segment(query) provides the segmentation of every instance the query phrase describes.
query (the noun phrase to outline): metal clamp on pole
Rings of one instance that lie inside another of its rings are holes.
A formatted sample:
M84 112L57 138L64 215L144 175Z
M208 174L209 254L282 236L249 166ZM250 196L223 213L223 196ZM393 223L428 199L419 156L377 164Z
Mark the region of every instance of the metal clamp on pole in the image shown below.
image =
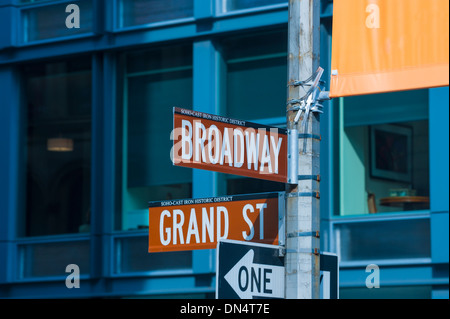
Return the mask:
M320 197L320 193L318 192L295 192L291 193L287 193L286 195L286 198L297 197L313 197L319 199Z
M294 128L295 129L288 129L288 184L298 184L298 158L299 154L298 145L298 130Z
M321 178L320 179L320 175L299 175L298 178L298 180L315 180L319 182L320 182Z
M304 139L308 138L315 139L321 141L321 139L322 139L320 135L311 134L305 133L302 133L298 134L298 136L299 139Z
M310 231L306 232L297 232L289 233L287 234L287 238L304 237L313 237L320 238L320 232L318 231Z
M288 101L288 105L300 104L297 106L293 106L287 111L299 110L294 119L294 124L297 124L299 120L302 113L305 112L305 116L302 122L302 126L305 126L308 117L311 112L315 112L322 113L323 106L320 102L330 99L328 91L322 91L325 81L320 80L324 71L320 66L315 73L311 77L304 81L296 81L290 84L294 86L309 86L309 89L303 97L299 99L293 99Z
M320 66L315 73L308 79L304 81L297 81L289 85L300 86L302 87L307 86L311 87L301 99L294 99L288 101L288 105L300 104L298 106L294 106L288 109L288 111L298 110L298 112L294 119L294 123L297 124L303 111L305 112L305 116L303 119L302 124L303 126L305 122L309 115L310 111L313 112L323 113L322 109L323 105L319 103L330 98L330 93L322 91L323 86L325 82L320 80L323 74L323 70ZM314 78L314 81L311 80Z
M309 253L315 255L320 255L320 250L316 248L312 249L292 249L280 248L279 252L279 256L282 257L286 255L286 253Z
M299 99L290 99L287 104L292 106L287 108L287 112L298 110L293 122L295 126L298 123L303 112L304 114L301 125L303 134L307 134L307 125L310 112L311 113L323 113L322 109L323 109L322 101L330 99L329 92L323 91L325 82L321 80L324 70L324 69L319 66L315 73L306 80L304 81L296 81L290 84L292 86L300 86L302 87L309 86L309 88L304 96ZM303 152L306 152L306 140L303 144Z

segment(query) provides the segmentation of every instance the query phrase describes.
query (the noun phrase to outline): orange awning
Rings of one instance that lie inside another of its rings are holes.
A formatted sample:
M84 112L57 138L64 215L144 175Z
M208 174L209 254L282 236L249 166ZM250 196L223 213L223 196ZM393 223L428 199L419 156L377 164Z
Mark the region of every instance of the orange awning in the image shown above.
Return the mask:
M337 97L436 87L449 85L449 0L334 0L333 16L332 57L330 97Z

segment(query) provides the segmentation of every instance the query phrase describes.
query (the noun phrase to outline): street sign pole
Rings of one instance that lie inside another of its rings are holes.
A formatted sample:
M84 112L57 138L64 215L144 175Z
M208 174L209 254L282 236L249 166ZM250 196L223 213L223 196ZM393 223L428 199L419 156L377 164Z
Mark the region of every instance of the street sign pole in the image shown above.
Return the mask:
M300 110L293 109L294 103L307 95L308 85L298 85L299 81L308 79L319 68L320 18L320 0L289 0L288 42L288 92L287 121L288 135L290 139L288 162L288 184L286 184L286 227L285 286L287 299L320 299L320 240L319 235L320 223L319 196L320 167L320 118L318 113L306 111L296 120L296 116Z

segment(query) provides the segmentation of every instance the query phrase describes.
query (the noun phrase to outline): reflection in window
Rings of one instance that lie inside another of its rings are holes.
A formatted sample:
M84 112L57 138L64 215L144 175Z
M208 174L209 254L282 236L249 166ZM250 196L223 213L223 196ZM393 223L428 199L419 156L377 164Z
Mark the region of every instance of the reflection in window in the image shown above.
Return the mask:
M420 210L429 208L429 155L428 100L427 90L417 90L413 91L345 98L340 110L343 121L340 133L340 153L339 162L340 184L338 189L340 201L338 211L343 215Z
M191 194L192 170L173 166L170 157L170 153L173 142L170 137L173 126L173 107L177 106L192 109L192 46L177 46L159 49L126 53L125 61L126 74L125 83L125 92L123 116L123 131L122 196L122 218L117 222L122 224L119 228L126 229L144 228L148 226L148 202L154 200L163 200L175 198L190 198Z
M120 11L119 22L119 27L126 27L149 24L154 23L191 17L193 16L193 0L119 0Z
M89 231L90 217L90 175L91 145L91 73L90 58L80 58L64 62L42 63L24 66L23 72L24 90L23 94L27 120L26 133L26 200L24 216L25 222L21 231L22 235L31 236L72 233Z

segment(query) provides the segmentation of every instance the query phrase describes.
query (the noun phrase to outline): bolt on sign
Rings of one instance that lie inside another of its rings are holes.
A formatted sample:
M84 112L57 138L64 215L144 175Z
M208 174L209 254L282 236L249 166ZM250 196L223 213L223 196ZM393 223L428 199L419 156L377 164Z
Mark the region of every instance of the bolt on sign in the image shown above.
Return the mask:
M174 107L174 129L171 137L174 142L171 153L171 157L174 165L215 171L225 173L286 183L287 179L287 132L283 129L253 123Z
M284 192L267 193L191 199L169 200L149 203L149 252L180 251L202 249L215 249L218 241L222 239L231 239L243 241L278 245L284 242Z

